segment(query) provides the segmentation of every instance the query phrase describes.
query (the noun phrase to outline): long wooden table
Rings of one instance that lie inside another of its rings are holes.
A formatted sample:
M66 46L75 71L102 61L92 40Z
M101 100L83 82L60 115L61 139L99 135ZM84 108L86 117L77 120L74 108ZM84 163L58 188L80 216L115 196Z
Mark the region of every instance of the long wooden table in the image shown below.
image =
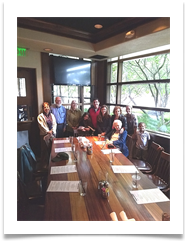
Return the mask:
M74 143L76 146L77 162L74 162L74 156L72 152L67 152L69 155L69 160L66 160L58 162L49 162L48 186L51 180L63 180L76 181L81 180L87 182L87 192L85 197L80 196L78 192L46 192L45 211L44 220L49 221L111 221L110 213L115 212L119 220L121 220L119 213L124 210L129 219L133 218L137 221L161 221L163 212L170 213L170 202L171 201L145 204L137 204L130 192L132 189L132 174L126 173L114 173L111 166L112 165L132 165L132 163L121 153L114 154L114 161L111 165L110 160L109 154L103 154L101 150L102 145L96 145L94 141L98 141L98 137L86 137L93 145L93 154L88 156L87 152L83 151L78 142L77 138L74 138ZM101 198L98 188L98 174L99 170L106 171L108 172L109 189L110 194L108 199ZM52 166L61 166L64 165L76 165L78 171L74 173L58 174L50 175L50 170ZM155 188L155 186L143 173L139 172L140 178L138 189L146 189ZM51 160L58 154L54 152L56 148L72 146L70 143L54 143L54 140L60 140L64 138L55 138L53 141L51 153Z

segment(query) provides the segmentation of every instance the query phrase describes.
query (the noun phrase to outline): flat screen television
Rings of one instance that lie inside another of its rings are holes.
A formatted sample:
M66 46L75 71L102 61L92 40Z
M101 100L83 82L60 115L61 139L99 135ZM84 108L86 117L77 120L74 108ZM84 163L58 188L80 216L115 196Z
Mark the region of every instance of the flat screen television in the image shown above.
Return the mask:
M87 86L91 85L91 63L88 61L75 59L60 57L54 56L50 56L52 63L52 73L54 81L53 83L59 85L74 85Z

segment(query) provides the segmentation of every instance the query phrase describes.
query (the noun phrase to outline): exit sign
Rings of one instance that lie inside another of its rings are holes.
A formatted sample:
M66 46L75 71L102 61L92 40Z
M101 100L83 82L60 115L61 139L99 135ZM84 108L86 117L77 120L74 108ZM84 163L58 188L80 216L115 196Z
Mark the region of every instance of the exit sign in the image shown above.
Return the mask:
M24 48L17 48L17 56L26 56L26 49Z

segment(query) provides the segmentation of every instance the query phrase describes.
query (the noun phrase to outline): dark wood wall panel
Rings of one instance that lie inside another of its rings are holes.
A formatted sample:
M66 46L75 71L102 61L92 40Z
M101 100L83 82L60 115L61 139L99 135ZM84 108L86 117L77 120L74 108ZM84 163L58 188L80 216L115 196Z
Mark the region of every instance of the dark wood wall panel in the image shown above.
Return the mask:
M50 67L50 63L49 54L47 53L41 53L42 70L43 89L44 102L45 101L49 102L50 105L51 103L51 80Z

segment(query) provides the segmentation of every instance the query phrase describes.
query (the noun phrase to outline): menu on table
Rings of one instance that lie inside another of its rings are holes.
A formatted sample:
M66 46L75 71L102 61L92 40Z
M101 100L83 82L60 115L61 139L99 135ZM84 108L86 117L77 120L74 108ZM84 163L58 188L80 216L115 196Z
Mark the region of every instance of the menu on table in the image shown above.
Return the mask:
M104 141L95 141L95 144L98 145L102 145L106 142Z
M66 140L54 140L54 144L61 143L70 143L70 140L68 139L64 139Z
M72 151L72 147L65 147L61 148L55 148L55 153L61 152Z
M80 181L51 181L47 189L47 192L77 192L79 191L78 186L78 185Z
M112 165L112 169L114 173L139 173L138 169L133 165Z
M65 166L59 166L51 167L51 171L50 174L55 174L70 173L77 172L76 165L67 165Z
M169 200L159 188L154 188L156 189L152 189L138 190L130 191L130 192L132 195L134 199L137 203L138 204L154 203L158 202L162 202L169 201Z
M102 153L104 154L117 153L122 153L117 149L105 149L100 151L104 152Z

